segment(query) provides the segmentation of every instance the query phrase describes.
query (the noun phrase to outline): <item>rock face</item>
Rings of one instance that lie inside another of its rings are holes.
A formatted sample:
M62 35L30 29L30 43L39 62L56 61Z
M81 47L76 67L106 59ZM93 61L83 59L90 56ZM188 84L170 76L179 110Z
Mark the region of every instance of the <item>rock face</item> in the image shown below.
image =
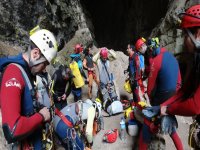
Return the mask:
M183 48L183 41L182 32L180 29L176 29L179 27L180 23L180 21L178 17L178 13L184 8L185 4L185 0L181 0L183 1L172 1L169 6L169 8L167 12L165 17L161 21L154 29L151 34L150 37L155 37L155 36L159 37L161 45L166 47L168 50L173 52L176 53L180 52Z
M77 30L87 28L85 18L81 8L79 0L40 0L29 0L31 1L21 0L17 1L13 0L2 0L0 4L0 17L1 21L0 26L0 41L6 41L13 45L18 45L26 47L28 43L28 32L35 26L39 24L40 27L48 29L52 31L59 38L64 37L66 41L70 40L73 36Z
M49 29L56 35L58 39L64 38L68 46L66 47L68 51L72 50L74 44L78 42L86 45L92 41L98 47L105 46L117 50L124 51L128 43L133 43L138 37L142 36L147 38L150 36L159 36L163 45L175 49L180 49L178 45L174 44L180 36L180 31L174 29L174 11L184 6L185 0L181 1L159 0L151 0L147 1L143 0L134 0L136 1L129 0L125 1L121 0L117 1L113 0L108 1L78 0L28 0L30 1L22 0L2 0L0 4L0 17L1 21L0 26L0 40L14 46L22 46L24 51L29 43L28 34L30 30L38 24L43 28ZM153 27L157 28L152 32ZM74 42L70 41L73 39Z

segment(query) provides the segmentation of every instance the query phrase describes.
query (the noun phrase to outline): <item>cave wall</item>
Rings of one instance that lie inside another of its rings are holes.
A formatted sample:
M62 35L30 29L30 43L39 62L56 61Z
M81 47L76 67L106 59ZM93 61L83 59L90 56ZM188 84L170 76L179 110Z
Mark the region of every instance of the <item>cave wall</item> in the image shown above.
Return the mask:
M22 0L1 0L0 5L0 17L1 21L0 26L0 40L7 43L11 45L16 45L20 46L24 48L27 46L29 41L28 36L29 31L34 27L39 24L41 28L45 28L51 30L55 34L58 39L62 37L67 42L74 36L76 31L86 27L85 19L82 12L79 0Z
M160 37L162 45L167 47L172 51L180 51L182 42L181 31L176 29L174 18L174 12L184 6L186 0L179 1L167 0L125 0L127 1L119 0L108 0L110 1L103 0L99 1L95 0L16 0L2 0L0 3L0 17L1 21L0 26L0 41L8 44L12 46L20 46L24 50L27 46L29 41L28 36L28 31L38 24L42 27L51 30L58 38L64 38L66 42L66 46L61 55L71 53L75 44L80 43L86 45L91 42L94 42L97 47L105 46L117 50L125 51L127 43L134 43L137 38L141 36L148 38L150 36L156 36Z
M82 0L81 2L83 7L86 9L89 15L88 17L91 18L94 27L94 31L95 39L99 47L106 46L109 48L112 48L116 50L124 50L128 42L134 43L137 38L141 36L145 37L149 36L153 28L160 22L161 18L164 18L167 11L168 7L169 0L125 0L127 1L121 0L103 0L99 1L95 0Z
M183 1L172 1L169 6L169 8L164 18L152 31L150 37L155 37L155 36L159 37L161 46L163 46L165 47L170 51L174 53L178 53L183 50L183 38L182 31L180 28L180 19L177 14L184 10L186 4L186 0L181 0ZM193 5L195 0L193 0L193 4L191 3L188 5Z

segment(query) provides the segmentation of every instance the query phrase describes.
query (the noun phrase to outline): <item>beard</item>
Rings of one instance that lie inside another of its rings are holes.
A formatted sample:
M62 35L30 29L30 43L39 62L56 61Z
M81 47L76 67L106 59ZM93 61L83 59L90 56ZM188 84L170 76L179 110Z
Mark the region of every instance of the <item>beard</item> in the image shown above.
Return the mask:
M43 63L41 63L32 67L31 68L31 73L34 77L35 76L38 74L42 73L42 72L46 67L47 66Z

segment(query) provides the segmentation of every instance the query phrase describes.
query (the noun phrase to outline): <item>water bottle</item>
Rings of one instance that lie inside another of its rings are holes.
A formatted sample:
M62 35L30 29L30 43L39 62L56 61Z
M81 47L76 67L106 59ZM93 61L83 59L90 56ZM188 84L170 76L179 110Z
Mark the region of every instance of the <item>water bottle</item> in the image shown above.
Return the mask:
M122 117L120 123L120 137L122 141L125 141L126 129L125 121L124 117Z

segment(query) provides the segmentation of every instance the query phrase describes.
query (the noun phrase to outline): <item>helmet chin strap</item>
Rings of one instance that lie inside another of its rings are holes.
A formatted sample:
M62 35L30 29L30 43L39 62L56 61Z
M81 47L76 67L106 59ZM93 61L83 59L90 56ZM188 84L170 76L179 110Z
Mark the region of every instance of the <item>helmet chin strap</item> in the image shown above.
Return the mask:
M39 64L44 62L48 60L45 59L45 57L40 57L40 58L36 60L32 60L31 57L31 49L29 48L27 52L27 53L29 60L29 66L32 67Z
M187 29L185 29L187 33L191 39L197 49L200 49L200 40L196 40L192 33Z

